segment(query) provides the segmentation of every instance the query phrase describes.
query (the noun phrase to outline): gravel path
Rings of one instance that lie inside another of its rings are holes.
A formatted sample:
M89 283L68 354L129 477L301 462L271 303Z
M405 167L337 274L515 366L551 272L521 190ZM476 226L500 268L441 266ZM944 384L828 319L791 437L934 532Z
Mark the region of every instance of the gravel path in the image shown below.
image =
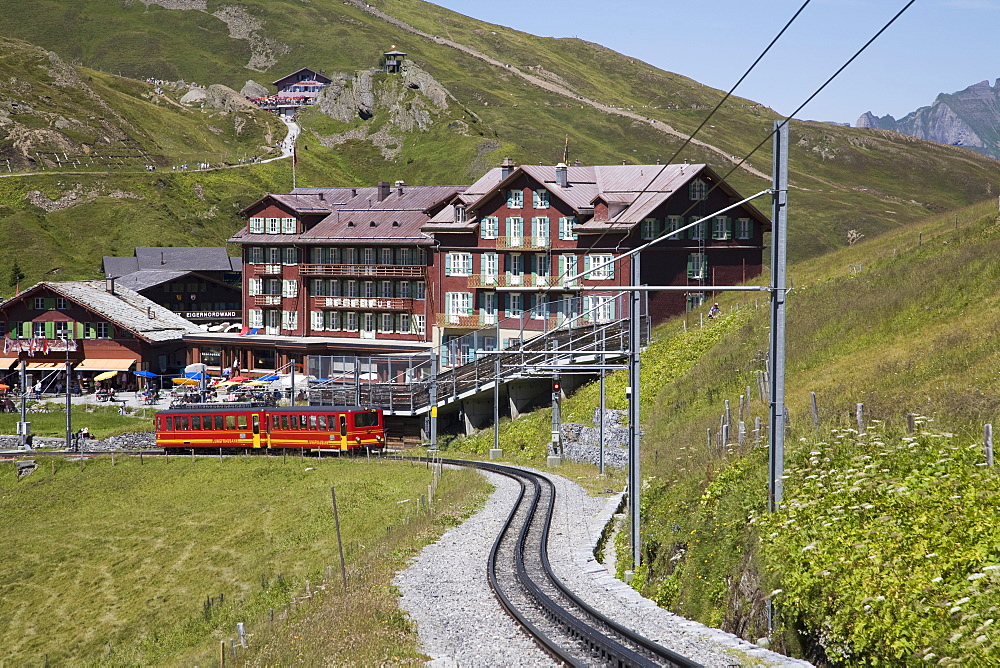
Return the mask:
M502 476L486 473L487 478L496 488L483 510L424 549L409 568L398 573L393 582L401 590L401 606L417 624L423 651L432 657L431 666L551 666L554 662L528 639L499 606L485 578L487 556L498 531L514 503L518 484ZM549 546L550 561L558 576L590 605L668 648L710 666L756 665L775 666L810 666L807 662L785 657L746 642L730 634L684 619L663 610L617 579L592 557L593 545L622 498L620 494L609 498L589 497L577 484L543 471L557 484L556 508Z

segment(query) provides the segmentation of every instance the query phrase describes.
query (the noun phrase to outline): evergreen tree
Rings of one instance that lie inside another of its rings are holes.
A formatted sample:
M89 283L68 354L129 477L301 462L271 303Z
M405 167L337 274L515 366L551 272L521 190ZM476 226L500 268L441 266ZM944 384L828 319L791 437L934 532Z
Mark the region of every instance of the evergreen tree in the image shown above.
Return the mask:
M12 287L19 285L20 281L24 279L25 275L16 261L12 265L9 277L9 286Z

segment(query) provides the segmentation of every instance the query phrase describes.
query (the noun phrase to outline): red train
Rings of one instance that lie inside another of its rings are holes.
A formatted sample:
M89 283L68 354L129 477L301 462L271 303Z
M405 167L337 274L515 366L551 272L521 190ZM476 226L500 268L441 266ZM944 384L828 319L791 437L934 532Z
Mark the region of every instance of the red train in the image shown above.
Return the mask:
M358 449L382 449L385 443L384 419L382 410L348 406L318 406L294 407L255 406L249 403L233 404L190 404L157 412L154 419L157 446L169 453L190 452L200 449L295 449L348 451Z

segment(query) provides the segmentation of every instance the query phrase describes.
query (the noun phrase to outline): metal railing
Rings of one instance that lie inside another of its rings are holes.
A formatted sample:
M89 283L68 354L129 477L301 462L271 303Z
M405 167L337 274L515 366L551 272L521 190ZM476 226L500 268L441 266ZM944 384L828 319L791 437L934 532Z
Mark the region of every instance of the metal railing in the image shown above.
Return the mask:
M304 276L351 276L371 278L395 277L426 278L427 269L424 265L390 265L368 264L301 264L300 273Z

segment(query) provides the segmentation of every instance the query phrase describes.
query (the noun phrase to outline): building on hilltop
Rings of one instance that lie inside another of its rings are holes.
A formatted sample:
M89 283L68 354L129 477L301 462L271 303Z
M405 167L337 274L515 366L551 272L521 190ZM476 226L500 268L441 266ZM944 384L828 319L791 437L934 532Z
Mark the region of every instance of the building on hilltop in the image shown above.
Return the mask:
M133 290L156 303L177 313L189 321L216 327L240 327L242 307L242 261L240 257L230 257L225 247L136 247L133 257L104 256L102 266L106 278L115 278L117 285Z
M95 375L108 371L119 371L120 388L132 382L129 370L144 370L159 374L176 373L185 365L185 345L181 336L201 331L197 326L132 290L116 285L113 279L102 281L41 282L0 304L0 329L3 335L4 352L0 360L0 372L11 387L18 386L19 360L24 359L34 381L42 380L47 385L62 379L68 354L74 379L83 388Z
M629 317L618 289L631 283L631 259L611 260L656 239L663 239L639 254L642 284L700 287L737 284L760 274L768 219L749 203L679 233L681 228L743 199L707 165L517 166L508 160L470 186L411 186L399 181L365 188L314 188L267 195L242 211L248 224L228 241L242 246L244 271L243 335L203 333L187 335L190 362L221 359L249 370L278 370L294 359L309 369L303 358L316 355L425 354L442 345L443 363L453 365L472 360L475 348L507 347L558 325L604 322ZM643 301L654 323L702 304L705 291L652 291ZM497 328L476 340L465 335L481 328Z
M321 71L317 72L308 68L302 68L273 82L277 89L277 94L261 97L248 97L247 99L261 108L285 116L294 116L300 107L315 104L320 92L331 84L332 80Z

